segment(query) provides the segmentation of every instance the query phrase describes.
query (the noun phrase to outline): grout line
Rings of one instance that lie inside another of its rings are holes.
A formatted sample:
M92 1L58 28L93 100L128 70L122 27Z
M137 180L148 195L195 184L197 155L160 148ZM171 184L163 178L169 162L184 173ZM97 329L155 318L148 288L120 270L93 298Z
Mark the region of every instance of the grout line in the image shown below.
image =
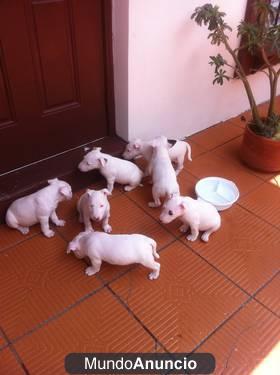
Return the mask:
M266 288L272 283L274 279L280 275L280 271L276 271L276 273L264 284L254 293L252 295L253 299L264 307L268 310L278 318L280 318L280 314L279 316L277 313L270 309L271 308L264 303L259 300L257 296L262 290Z
M253 300L253 297L250 297L245 301L235 310L223 321L203 339L201 341L199 344L197 344L191 352L192 353L194 352L200 347L210 338L219 330L226 324L237 314L250 302Z
M78 306L83 302L87 300L105 288L102 284L101 286L86 294L74 302L55 314L44 320L38 324L28 331L27 331L21 335L16 337L13 339L9 340L9 344L14 344L22 339L31 335L37 331L51 323L70 311L77 306Z
M181 239L178 240L185 246L185 247L204 261L210 266L214 269L225 278L233 284L244 293L248 296L251 297L253 296L233 280L228 276L225 274L218 268L213 264L210 262L199 253L192 248Z
M255 292L244 302L240 305L238 309L233 312L228 318L219 325L208 335L193 349L192 353L198 349L201 346L212 336L219 330L230 320L249 303L254 300L257 304L259 301L255 299L255 295L266 286L266 284L271 282L280 272L279 270L275 275L274 275L263 285ZM261 305L278 318L279 318L276 314L264 305L260 303Z
M143 323L138 317L129 307L117 293L108 285L106 287L120 304L124 307L127 311L141 326L153 339L156 344L156 345L160 345L168 354L169 352L167 349L159 340Z
M251 297L255 299L256 294L257 294L264 288L279 274L280 274L280 271L276 271L271 277L260 286L252 293L251 293L247 291L241 286L222 271L212 263L205 258L199 253L193 249L181 239L179 239L180 242L184 244L187 249L192 251L194 254L198 256L218 272L225 278L233 284L244 293Z
M41 233L39 232L37 233L35 233L18 241L19 242L14 243L11 245L9 245L5 247L0 250L0 255L5 252L12 249L12 248L17 246L22 243L27 241L39 235Z
M10 341L4 330L0 327L0 332L8 344L1 348L0 352L1 354L2 349L6 349L8 348L12 353L15 358L16 361L22 369L26 375L29 375L29 372L26 367L23 361L20 356L17 352L15 348Z
M123 195L127 197L127 198L139 208L146 214L151 218L158 224L167 232L172 235L175 239L178 239L179 237L175 235L159 221L154 217L140 205L133 199L129 196L125 194Z
M280 229L276 225L269 222L265 219L262 217L258 215L257 214L246 207L241 204L243 203L238 203L237 201L237 205L241 208L243 209L257 218L270 226L279 231Z

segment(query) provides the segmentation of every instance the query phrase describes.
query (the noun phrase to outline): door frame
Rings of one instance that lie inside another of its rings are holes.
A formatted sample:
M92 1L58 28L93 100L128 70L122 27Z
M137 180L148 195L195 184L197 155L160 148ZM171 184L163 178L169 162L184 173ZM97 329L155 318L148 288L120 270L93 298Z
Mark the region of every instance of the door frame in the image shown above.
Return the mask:
M112 15L113 11L113 7L112 0L102 0L103 8L103 20L104 42L104 47L105 75L104 73L105 81L105 88L106 86L105 94L106 96L105 101L107 118L108 126L108 136L116 136L115 117L115 107L114 84L114 80L113 57L113 19Z

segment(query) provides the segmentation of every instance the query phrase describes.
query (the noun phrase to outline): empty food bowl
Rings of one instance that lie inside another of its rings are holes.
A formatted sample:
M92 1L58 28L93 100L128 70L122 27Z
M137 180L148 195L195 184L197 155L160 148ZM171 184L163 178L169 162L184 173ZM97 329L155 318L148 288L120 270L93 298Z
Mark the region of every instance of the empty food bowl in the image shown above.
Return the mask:
M218 211L221 211L229 208L234 203L238 200L239 196L239 191L235 183L229 180L219 177L209 177L199 180L196 185L195 190L198 198L199 198L214 205Z

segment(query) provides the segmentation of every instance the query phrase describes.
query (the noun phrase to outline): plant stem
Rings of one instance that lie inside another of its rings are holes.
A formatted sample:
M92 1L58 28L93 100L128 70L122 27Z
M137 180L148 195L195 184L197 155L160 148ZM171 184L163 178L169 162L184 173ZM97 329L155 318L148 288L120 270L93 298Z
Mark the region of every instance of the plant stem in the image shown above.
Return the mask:
M238 58L228 43L227 38L223 31L221 29L221 34L223 37L223 42L227 51L228 51L234 60L238 69L237 72L238 75L242 81L246 91L250 105L252 112L253 119L256 124L259 128L263 128L263 124L260 117L254 97L254 96L247 78L242 66Z

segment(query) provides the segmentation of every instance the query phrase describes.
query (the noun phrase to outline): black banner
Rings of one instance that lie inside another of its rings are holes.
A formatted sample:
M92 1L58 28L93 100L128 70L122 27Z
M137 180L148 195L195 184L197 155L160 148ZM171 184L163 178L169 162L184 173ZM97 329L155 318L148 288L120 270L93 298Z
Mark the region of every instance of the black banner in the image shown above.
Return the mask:
M165 354L159 353L71 353L66 356L65 361L65 368L68 373L73 374L210 374L214 372L215 368L215 359L213 355L209 353L192 353L194 354L184 353Z

